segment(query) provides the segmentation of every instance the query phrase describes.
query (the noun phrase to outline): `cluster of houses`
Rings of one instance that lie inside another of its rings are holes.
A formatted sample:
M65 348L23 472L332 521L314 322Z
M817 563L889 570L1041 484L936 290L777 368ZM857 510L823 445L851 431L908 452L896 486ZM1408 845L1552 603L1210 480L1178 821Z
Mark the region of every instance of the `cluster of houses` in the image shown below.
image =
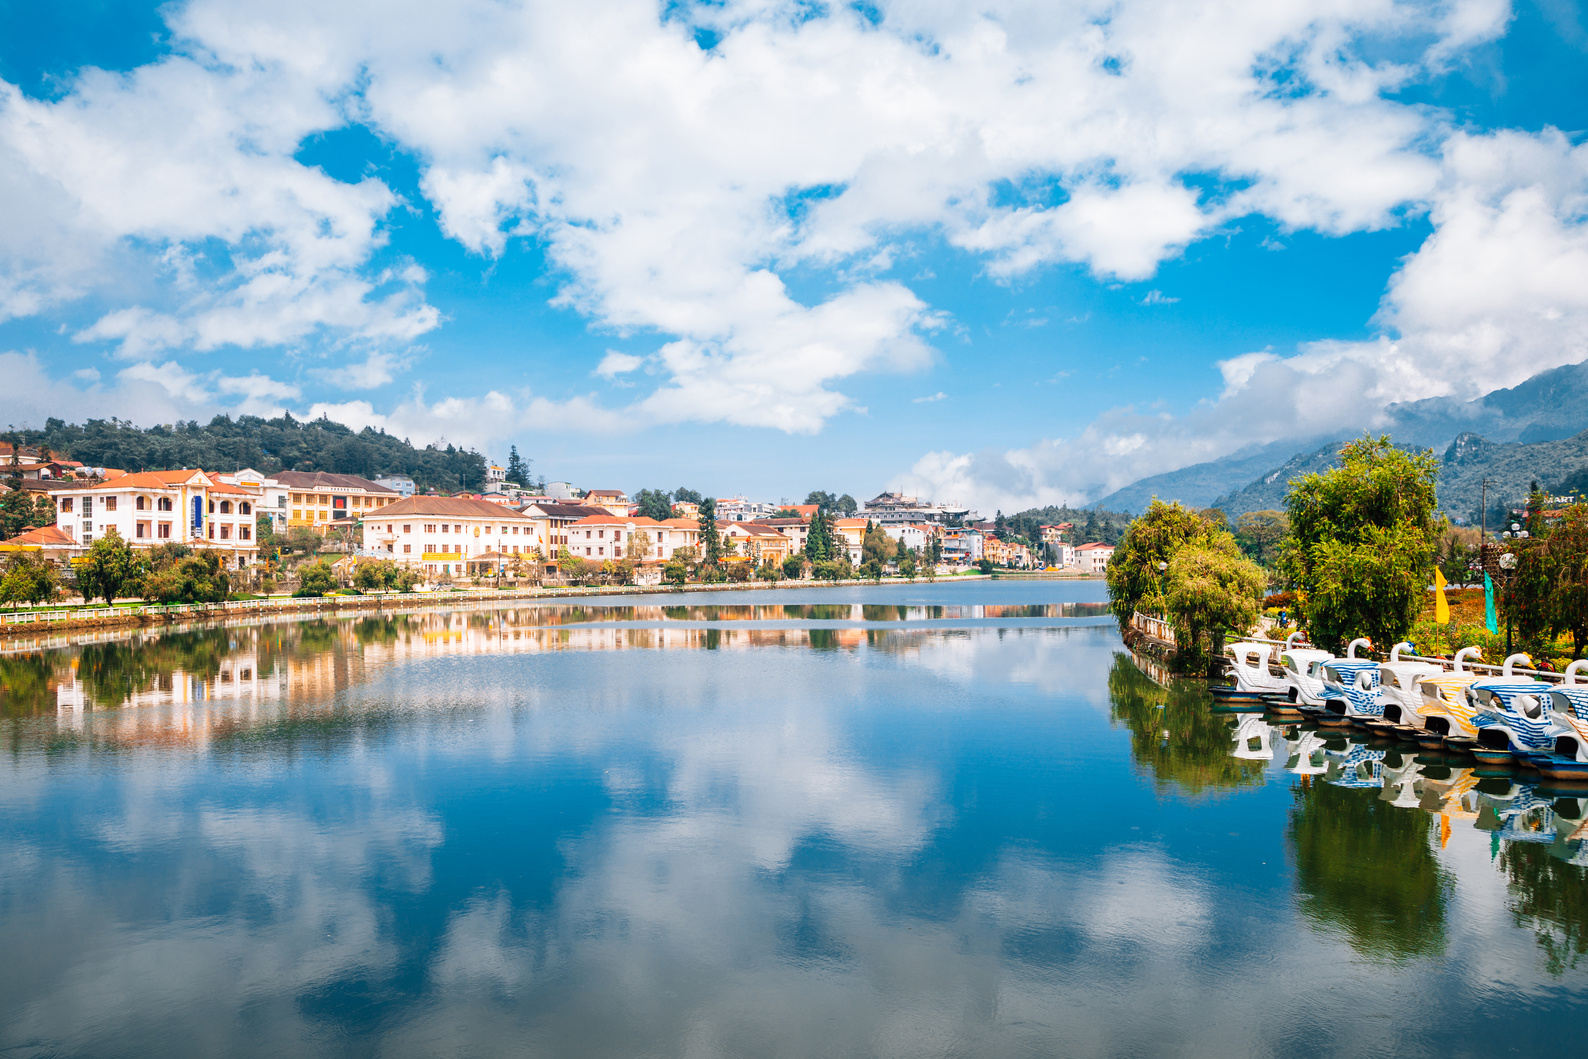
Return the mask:
M0 469L14 488L47 493L55 499L56 521L0 543L0 551L36 550L62 562L82 556L96 539L114 531L136 548L176 542L217 552L228 568L244 569L259 561L258 523L263 516L277 534L299 528L325 533L339 529L355 543L358 557L379 557L412 567L428 582L502 576L556 578L566 557L596 564L628 559L640 583L661 581L663 567L686 549L692 557L702 552L697 505L678 501L667 519L646 518L622 490L577 491L566 483L553 483L535 495L511 488L500 474L488 475L486 493L449 496L419 494L410 479L294 471L220 473L190 470L127 473L113 468L89 468L0 445ZM1066 542L1074 527L1067 523L1042 528L1046 556L1033 556L1025 545L998 539L991 523L975 521L970 510L885 492L864 505L858 516L831 520L833 543L858 567L870 524L924 557L935 545L946 573L987 560L1000 567L1027 568L1049 564L1100 574L1113 550L1108 544ZM816 506L756 504L743 498L717 500L717 532L727 562L778 563L804 550Z

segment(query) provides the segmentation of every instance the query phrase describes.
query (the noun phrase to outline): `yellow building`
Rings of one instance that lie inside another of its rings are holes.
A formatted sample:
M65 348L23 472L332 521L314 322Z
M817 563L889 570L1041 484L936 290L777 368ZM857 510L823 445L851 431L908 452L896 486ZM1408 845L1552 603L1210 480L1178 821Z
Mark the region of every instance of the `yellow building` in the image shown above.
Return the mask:
M360 518L402 499L398 492L359 476L321 472L281 471L271 476L287 496L288 527L307 527L322 531L333 521Z

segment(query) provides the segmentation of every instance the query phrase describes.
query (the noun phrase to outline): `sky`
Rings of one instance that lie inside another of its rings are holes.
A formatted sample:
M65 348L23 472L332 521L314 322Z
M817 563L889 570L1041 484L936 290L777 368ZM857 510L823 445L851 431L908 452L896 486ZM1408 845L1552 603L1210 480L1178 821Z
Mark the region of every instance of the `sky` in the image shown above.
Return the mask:
M475 448L501 463L514 444L539 475L589 488L676 488L778 501L823 488L864 498L888 488L1002 511L1093 500L1135 479L1272 442L1373 427L1388 404L1437 396L1474 397L1588 355L1588 17L1574 0L1130 0L943 2L412 2L0 0L0 425L115 417L141 424L287 412Z

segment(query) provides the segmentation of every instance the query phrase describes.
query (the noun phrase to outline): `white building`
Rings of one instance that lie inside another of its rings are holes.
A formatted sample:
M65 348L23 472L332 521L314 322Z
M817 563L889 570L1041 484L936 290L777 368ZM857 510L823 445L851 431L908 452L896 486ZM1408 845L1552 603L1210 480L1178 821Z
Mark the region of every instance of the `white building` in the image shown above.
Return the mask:
M396 501L363 518L362 545L367 554L384 554L399 562L418 567L427 579L465 575L470 558L487 554L520 555L534 552L535 520L519 512L483 500L448 497L417 496Z
M905 547L923 555L937 534L938 527L928 524L900 524L880 526L884 533L891 538L902 543Z
M103 482L56 489L57 527L84 548L113 529L132 546L146 548L170 542L220 552L225 566L244 567L258 557L255 536L256 509L262 494L197 470L129 473Z
M971 509L953 503L937 504L902 494L886 492L862 504L861 515L881 526L885 526L926 522L941 524L966 521L971 515Z
M1092 574L1101 574L1105 572L1107 565L1115 550L1115 546L1096 542L1081 545L1075 548L1076 564L1085 572Z
M376 484L397 493L404 498L412 496L416 491L416 484L411 477L403 476L388 476L375 479Z

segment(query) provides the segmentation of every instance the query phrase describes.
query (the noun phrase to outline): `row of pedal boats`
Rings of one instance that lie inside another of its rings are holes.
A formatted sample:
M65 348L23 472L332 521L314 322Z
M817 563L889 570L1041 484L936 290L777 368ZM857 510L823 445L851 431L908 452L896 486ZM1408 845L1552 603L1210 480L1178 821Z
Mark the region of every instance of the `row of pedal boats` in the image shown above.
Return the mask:
M1425 749L1470 754L1483 764L1531 767L1550 779L1588 783L1588 685L1576 682L1588 659L1573 662L1558 683L1519 675L1513 671L1533 665L1527 654L1514 654L1505 659L1498 676L1467 669L1467 660L1482 661L1478 647L1464 648L1449 661L1401 656L1414 650L1412 643L1397 643L1383 662L1357 657L1358 648L1372 648L1368 639L1352 640L1344 657L1296 643L1301 634L1293 632L1278 653L1278 673L1270 666L1273 644L1249 641L1228 646L1234 683L1211 688L1216 707L1233 710L1268 710L1279 716L1309 719L1324 727L1355 727L1376 736L1413 742Z

